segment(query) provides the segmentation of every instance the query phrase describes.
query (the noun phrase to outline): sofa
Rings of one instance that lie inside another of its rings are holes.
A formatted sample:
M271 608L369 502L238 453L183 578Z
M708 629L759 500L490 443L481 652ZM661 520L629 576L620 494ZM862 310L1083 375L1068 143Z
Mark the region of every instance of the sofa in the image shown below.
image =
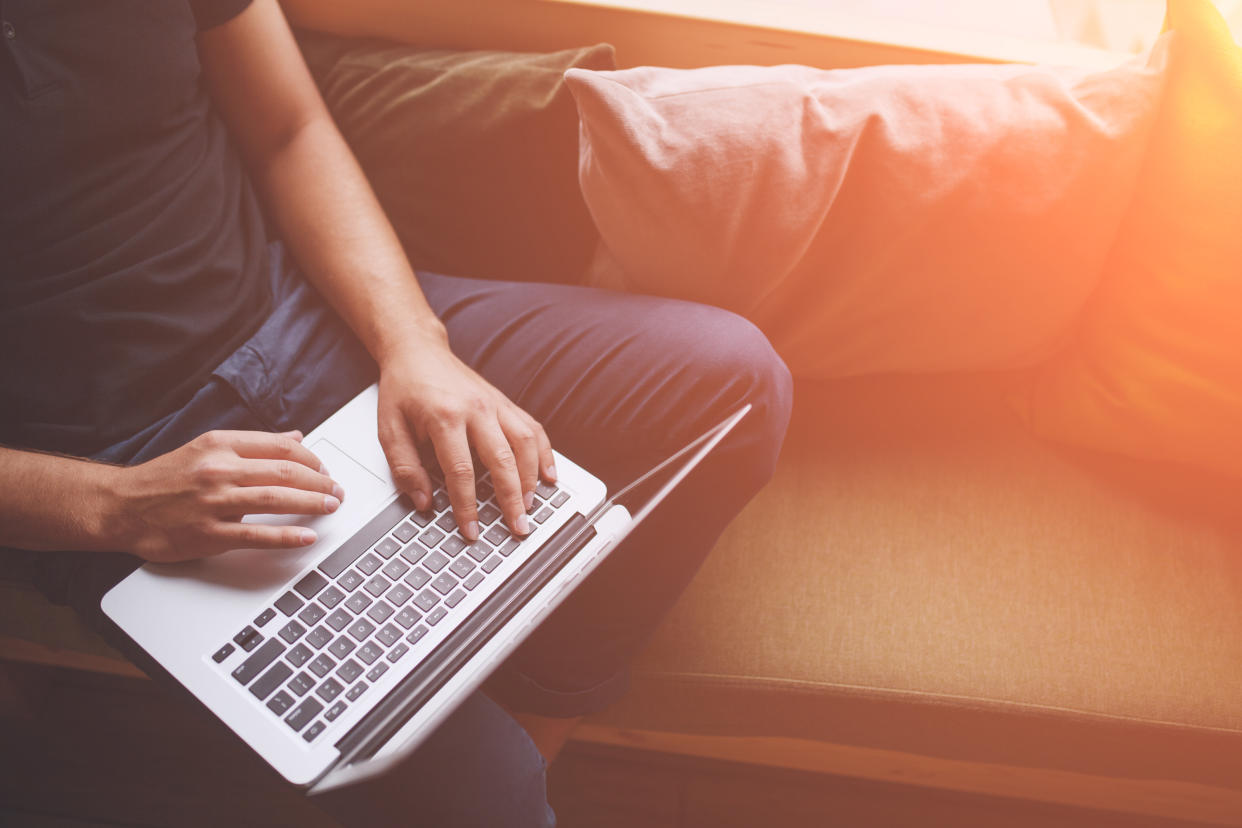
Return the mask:
M1021 373L1013 372L880 376L798 383L793 424L774 480L735 521L634 667L632 690L619 704L576 728L569 750L623 757L653 769L632 795L601 798L593 825L912 825L912 817L885 809L885 798L901 792L926 807L917 824L1242 825L1242 515L1234 504L1235 481L1206 472L1053 445L1032 435L1007 400ZM393 37L438 37L447 45L546 49L612 39L621 64L656 61L654 32L682 31L687 55L763 62L760 39L784 56L814 47L819 65L834 65L831 39L639 13L621 19L616 8L555 10L557 3L531 2L528 22L513 25L506 43L504 16L471 32L433 2L420 23L378 3ZM0 657L6 664L37 663L142 680L138 671L25 584L9 580L0 585ZM793 774L824 794L756 802L746 785L696 788L661 770L686 760L758 774ZM345 23L337 12L297 11L296 21L346 34L375 34L364 15ZM954 58L851 44L842 49L841 63ZM958 796L988 803L973 823L945 818L936 805ZM865 795L835 796L843 782L862 786Z

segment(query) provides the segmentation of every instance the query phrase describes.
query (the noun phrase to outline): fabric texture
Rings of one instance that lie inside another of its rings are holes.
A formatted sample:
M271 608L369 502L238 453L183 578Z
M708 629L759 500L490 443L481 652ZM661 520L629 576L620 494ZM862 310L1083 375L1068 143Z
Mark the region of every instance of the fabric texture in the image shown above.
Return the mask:
M526 281L581 282L598 238L577 184L577 114L562 75L571 68L608 69L615 67L612 46L601 45L546 54L444 51L376 41L353 41L311 32L299 32L299 42L330 110L368 175L414 266L436 272Z
M1046 356L1067 332L1093 288L1132 192L1164 80L1162 50L1150 60L1099 73L1028 66L896 66L827 71L804 67L635 68L616 72L571 71L566 75L581 115L580 183L604 246L592 283L715 303L756 320L799 377L831 377L885 371L957 370L1022 364Z
M1242 292L1242 53L1215 7L1205 0L1171 0L1167 19L1174 38L1170 83L1135 200L1110 258L1104 281L1089 308L1074 346L1038 372L1019 403L1036 430L1043 435L1101 449L1203 466L1242 476L1242 327L1238 323Z
M257 328L268 309L265 220L236 153L207 95L195 46L197 23L187 2L52 3L4 0L4 16L14 35L0 39L0 370L0 442L26 448L89 454L132 434L185 403L214 367Z

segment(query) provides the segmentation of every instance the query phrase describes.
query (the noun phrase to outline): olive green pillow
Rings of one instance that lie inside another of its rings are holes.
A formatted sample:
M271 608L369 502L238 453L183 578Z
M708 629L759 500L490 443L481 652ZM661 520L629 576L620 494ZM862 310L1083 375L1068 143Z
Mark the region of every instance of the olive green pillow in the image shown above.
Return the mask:
M582 278L598 237L578 187L578 114L562 76L569 68L614 69L614 50L607 44L546 54L440 50L379 41L350 40L302 30L298 35L303 52L331 112L367 174L416 268L450 274L512 280L574 282Z

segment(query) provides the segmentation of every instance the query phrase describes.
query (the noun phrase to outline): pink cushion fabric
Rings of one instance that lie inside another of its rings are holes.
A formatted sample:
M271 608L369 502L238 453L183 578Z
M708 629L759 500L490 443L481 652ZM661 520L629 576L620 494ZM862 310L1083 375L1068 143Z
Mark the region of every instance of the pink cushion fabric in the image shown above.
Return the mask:
M1133 189L1164 79L1164 57L1160 48L1151 60L1099 73L1025 66L897 66L828 71L799 66L569 71L566 76L581 114L580 183L606 249L595 279L611 271L614 286L717 304L750 317L764 329L798 376L829 377L871 372L969 369L1023 364L1046 355L1067 332L1094 285Z

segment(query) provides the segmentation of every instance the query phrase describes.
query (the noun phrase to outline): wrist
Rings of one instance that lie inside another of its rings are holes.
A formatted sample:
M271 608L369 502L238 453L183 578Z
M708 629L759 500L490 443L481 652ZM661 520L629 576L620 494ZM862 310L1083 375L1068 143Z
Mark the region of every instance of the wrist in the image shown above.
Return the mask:
M125 493L130 490L129 479L133 469L103 464L91 464L90 479L83 505L83 530L86 542L92 551L128 551L134 545L127 514Z
M421 320L408 326L388 330L371 351L382 371L389 364L432 349L449 349L447 330L437 317L432 316L427 320Z

